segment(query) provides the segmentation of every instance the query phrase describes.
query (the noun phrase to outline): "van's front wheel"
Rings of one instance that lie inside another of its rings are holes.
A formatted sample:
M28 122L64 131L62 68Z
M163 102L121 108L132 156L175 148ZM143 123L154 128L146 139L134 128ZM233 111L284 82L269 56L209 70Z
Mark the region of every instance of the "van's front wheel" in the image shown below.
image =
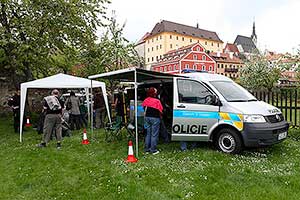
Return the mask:
M242 142L240 137L236 131L231 129L227 129L229 128L220 130L216 138L215 143L218 149L223 152L225 153L234 154L240 153L242 149Z

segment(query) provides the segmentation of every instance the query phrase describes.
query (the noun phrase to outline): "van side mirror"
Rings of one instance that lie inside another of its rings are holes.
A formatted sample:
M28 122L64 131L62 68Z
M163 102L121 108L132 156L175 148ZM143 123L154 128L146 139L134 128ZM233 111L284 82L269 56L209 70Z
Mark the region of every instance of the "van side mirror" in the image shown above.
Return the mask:
M218 96L214 95L212 95L212 105L219 106L221 106L222 105L220 99L219 100Z

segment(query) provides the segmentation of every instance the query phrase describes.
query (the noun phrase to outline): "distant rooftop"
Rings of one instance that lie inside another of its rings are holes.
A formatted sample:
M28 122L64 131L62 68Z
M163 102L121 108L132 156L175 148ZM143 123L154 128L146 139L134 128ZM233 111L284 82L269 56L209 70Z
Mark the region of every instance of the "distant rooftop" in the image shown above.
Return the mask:
M238 46L239 45L241 45L244 51L244 52L249 53L253 53L253 51L257 49L257 48L253 41L250 37L239 35L235 38L234 44Z

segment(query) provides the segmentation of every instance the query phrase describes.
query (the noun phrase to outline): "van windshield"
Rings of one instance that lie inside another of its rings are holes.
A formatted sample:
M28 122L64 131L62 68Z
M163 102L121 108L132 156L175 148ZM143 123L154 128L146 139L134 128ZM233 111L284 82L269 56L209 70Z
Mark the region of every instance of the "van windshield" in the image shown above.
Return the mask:
M211 81L210 83L217 89L228 102L242 102L257 101L257 99L245 89L233 82L229 81Z

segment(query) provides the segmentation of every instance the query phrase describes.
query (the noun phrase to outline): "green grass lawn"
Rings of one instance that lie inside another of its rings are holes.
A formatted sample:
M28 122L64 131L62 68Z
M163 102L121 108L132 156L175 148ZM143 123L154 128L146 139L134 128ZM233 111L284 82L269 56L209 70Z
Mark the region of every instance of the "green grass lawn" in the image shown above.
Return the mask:
M127 156L127 140L108 143L104 141L103 131L95 132L90 145L81 145L81 136L79 132L75 132L72 137L64 139L62 150L56 150L54 140L46 149L39 149L34 146L40 141L40 136L33 130L26 131L24 135L24 142L20 144L18 134L13 133L10 120L1 119L0 128L0 199L111 199L152 199L156 200L169 199L220 199L224 200L231 199L300 199L300 141L296 140L297 135L300 135L299 130L291 130L291 136L282 143L268 148L247 150L241 155L228 155L216 151L209 145L205 143L195 150L184 152L179 151L179 143L163 144L158 145L161 153L157 155L143 155L142 150L142 144L138 163L125 164L124 160Z

